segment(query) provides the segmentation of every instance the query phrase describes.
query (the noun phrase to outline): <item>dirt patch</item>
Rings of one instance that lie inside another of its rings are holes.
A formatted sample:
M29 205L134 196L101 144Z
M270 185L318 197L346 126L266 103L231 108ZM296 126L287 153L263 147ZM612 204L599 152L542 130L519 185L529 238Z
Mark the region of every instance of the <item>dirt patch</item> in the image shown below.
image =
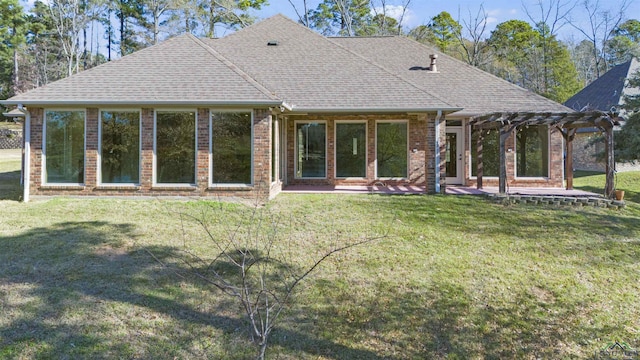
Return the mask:
M542 288L535 286L534 285L531 289L532 294L536 297L538 301L543 303L547 303L547 304L555 302L555 297L553 293L552 292Z

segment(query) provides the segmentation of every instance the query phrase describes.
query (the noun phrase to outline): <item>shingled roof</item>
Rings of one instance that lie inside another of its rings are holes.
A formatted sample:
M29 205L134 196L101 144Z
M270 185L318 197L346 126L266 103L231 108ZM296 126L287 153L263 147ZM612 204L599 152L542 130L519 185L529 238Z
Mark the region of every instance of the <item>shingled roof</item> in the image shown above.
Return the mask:
M3 102L7 104L40 105L60 104L64 105L99 104L103 105L142 104L206 104L245 105L256 104L280 104L280 101L261 85L192 35L187 34L167 40L159 44L44 86L15 96Z
M620 107L624 102L624 95L630 95L637 94L639 90L626 87L627 79L640 70L640 63L634 57L632 60L614 67L565 102L565 105L577 111L588 111L597 110L607 112L618 112Z
M441 110L451 112L461 108L444 100L437 91L429 91L400 77L369 58L364 57L349 50L297 23L281 15L277 15L220 39L203 40L209 45L267 87L274 90L277 96L292 106L293 110L305 112L324 111L428 111Z
M461 105L464 109L450 116L468 117L497 112L569 112L573 111L558 103L495 76L440 52L433 48L401 36L388 36L386 37L349 37L331 38L332 41L361 55L372 59L401 77L407 79L423 88L437 91L446 101ZM437 73L428 71L431 53L437 55Z

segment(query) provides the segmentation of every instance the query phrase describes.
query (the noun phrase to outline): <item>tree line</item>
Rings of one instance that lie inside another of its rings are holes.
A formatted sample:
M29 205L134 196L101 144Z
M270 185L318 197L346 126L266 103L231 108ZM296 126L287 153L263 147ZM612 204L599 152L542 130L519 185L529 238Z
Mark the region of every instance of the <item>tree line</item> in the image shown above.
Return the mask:
M615 9L606 8L597 0L541 0L532 8L525 8L528 20L509 20L499 24L492 31L488 32L489 15L482 6L460 10L458 14L443 12L435 15L425 24L412 28L405 27L405 19L411 8L411 0L390 6L387 0L322 0L316 7L311 7L308 0L288 0L300 23L324 35L343 36L404 35L433 46L447 54L561 103L614 66L623 63L640 52L640 21L624 17L630 1L625 0ZM169 37L186 32L205 37L216 37L254 23L257 19L253 14L267 4L267 0L65 0L36 1L27 10L16 0L0 0L0 97L5 98L71 75L155 44ZM580 39L560 40L557 33L564 27L574 27ZM588 25L578 25L570 15L581 11Z

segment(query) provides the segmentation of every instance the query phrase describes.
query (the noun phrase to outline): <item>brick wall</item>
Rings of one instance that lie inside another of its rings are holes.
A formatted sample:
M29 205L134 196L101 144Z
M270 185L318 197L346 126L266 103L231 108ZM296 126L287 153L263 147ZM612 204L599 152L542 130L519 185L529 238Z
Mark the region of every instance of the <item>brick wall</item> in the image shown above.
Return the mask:
M42 170L43 126L44 108L30 108L31 118L31 172L30 193L35 196L70 195L105 196L187 196L210 197L236 197L256 199L262 202L281 190L278 186L271 186L271 115L268 109L254 109L254 126L253 133L255 141L253 167L253 186L239 187L209 187L210 169L209 143L210 145L209 108L197 108L196 182L195 186L153 185L154 167L154 108L141 108L141 143L140 166L140 182L136 186L99 184L98 169L99 154L98 117L99 109L94 107L83 109L86 113L85 162L84 177L85 183L81 185L42 185Z

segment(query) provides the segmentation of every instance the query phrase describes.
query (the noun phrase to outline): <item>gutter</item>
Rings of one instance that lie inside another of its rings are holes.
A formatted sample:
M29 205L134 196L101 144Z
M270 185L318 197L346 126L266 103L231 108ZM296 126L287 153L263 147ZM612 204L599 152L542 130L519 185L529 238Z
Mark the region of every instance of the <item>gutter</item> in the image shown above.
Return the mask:
M366 107L360 108L312 108L296 107L294 106L291 111L293 116L297 113L341 113L339 114L346 113L416 113L437 112L441 114L444 112L448 113L462 110L462 108L370 108Z
M255 107L284 106L289 109L291 107L281 100L265 101L215 101L201 100L197 101L187 100L146 100L142 101L122 100L103 101L98 99L94 100L22 100L15 100L10 99L1 101L0 104L7 105L15 105L19 106L24 105L74 106L80 105L87 106L121 106L125 105L132 106L152 105L157 106L201 106L210 107L214 106L227 107L236 107L240 106Z

